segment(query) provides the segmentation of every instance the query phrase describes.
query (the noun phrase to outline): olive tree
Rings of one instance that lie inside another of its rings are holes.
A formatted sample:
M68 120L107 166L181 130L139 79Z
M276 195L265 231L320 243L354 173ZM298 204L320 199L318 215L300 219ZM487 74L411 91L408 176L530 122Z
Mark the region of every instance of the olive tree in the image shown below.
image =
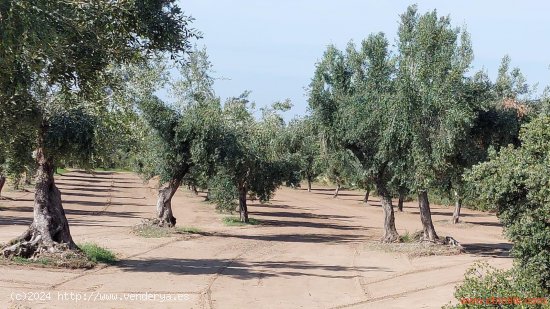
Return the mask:
M290 122L286 131L286 140L284 146L294 156L293 160L297 162L299 167L299 171L301 179L305 179L307 183L307 189L310 193L312 184L315 178L321 174L323 170L321 158L321 137L315 123L311 117L307 117L300 119L296 119Z
M550 249L548 245L550 241L550 210L549 203L550 189L548 176L549 172L548 163L550 159L550 117L541 114L528 124L524 125L520 134L521 146L517 148L511 145L500 150L498 154L493 150L490 154L490 160L475 166L466 175L467 180L475 185L480 198L486 200L488 204L496 210L498 216L504 227L505 234L514 244L512 253L521 268L536 270L540 278L540 283L543 288L550 291Z
M157 206L157 217L154 221L156 225L171 227L175 226L176 222L171 205L172 198L183 182L187 182L194 185L205 179L200 179L202 169L208 170L211 158L210 152L214 152L218 144L219 128L219 116L221 112L221 106L212 88L214 80L212 76L211 65L205 50L195 50L190 54L187 64L180 68L180 77L173 81L166 80L166 73L157 65L153 63L134 71L136 75L131 78L138 81L137 87L140 91L135 95L143 119L147 125L144 129L152 134L145 134L143 139L144 143L138 150L139 161L138 172L148 179L159 175L159 186ZM172 103L163 102L153 93L168 83L176 100ZM201 156L208 159L200 161ZM197 167L197 162L204 165Z
M173 215L171 203L174 195L195 164L193 157L194 149L209 143L217 142L216 137L220 132L212 132L217 129L214 116L220 113L220 108L208 101L195 103L182 111L168 105L155 96L141 100L140 107L142 114L152 133L148 136L141 153L142 157L140 161L140 172L148 178L158 175L161 187L158 192L157 209L157 216L154 223L160 226L174 227L176 223L176 219Z
M395 108L385 116L403 123L403 132L399 137L402 144L408 149L406 159L408 176L411 180L413 190L417 192L424 239L434 241L438 239L432 220L428 196L428 189L434 186L438 174L446 172L447 167L445 158L453 153L460 146L459 142L475 119L474 104L465 99L464 90L465 75L469 70L473 55L468 33L462 29L452 27L449 17L438 17L436 10L420 15L416 6L411 6L401 17L398 33L397 52L396 93Z
M329 46L322 59L317 65L310 87L309 104L313 111L315 119L320 123L329 147L348 149L353 153L364 169L363 177L368 180L372 179L381 198L384 215L384 234L381 240L385 242L392 242L400 240L395 225L395 220L391 194L389 185L394 175L392 162L400 158L401 150L395 136L401 132L400 123L396 123L384 115L391 111L394 86L393 78L394 70L393 61L388 48L388 41L382 33L371 35L363 41L359 50L350 43L345 54L338 50L333 46Z
M292 175L292 171L299 171L298 166L290 158L285 151L281 151L280 143L284 143L279 138L284 135L285 123L278 112L287 110L291 107L289 101L276 103L270 108L263 109L262 116L259 120L254 117L254 105L248 99L248 92L238 97L228 99L223 106L222 122L224 126L223 134L219 136L219 144L216 156L214 174L209 178L211 184L208 189L212 191L213 201L232 210L234 209L234 201L238 200L238 208L241 222L249 222L247 197L251 196L258 199L262 202L268 201L272 196L277 188Z
M463 92L464 100L468 101L474 107L475 117L471 126L467 128L464 135L458 138L459 147L454 150L446 159L447 166L446 173L441 174L438 181L438 187L442 193L452 195L456 201L451 222L455 224L459 222L461 208L465 198L470 199L470 203L478 202L476 189L462 179L463 173L474 165L487 160L490 148L496 151L511 144L519 147L519 131L522 123L528 122L530 118L528 104L531 87L529 87L519 69L509 69L510 57L504 57L498 72L496 82L491 82L484 72L478 72L472 77L466 79Z
M68 223L63 210L60 192L56 187L53 175L55 166L56 143L71 140L64 138L48 140L48 136L56 137L65 120L77 123L88 119L87 114L83 109L101 106L103 101L95 96L98 84L109 84L108 66L114 63L123 63L141 60L156 52L165 52L180 58L189 47L189 39L197 34L187 27L190 20L173 1L126 1L122 2L96 1L88 3L51 0L28 1L14 0L0 4L0 32L2 36L0 43L0 71L0 121L4 127L13 127L22 123L28 124L36 134L34 145L37 165L33 223L26 232L3 251L4 255L36 256L44 252L54 252L65 249L77 249L70 232ZM69 149L79 150L81 146L68 144ZM78 117L71 116L69 111L76 111ZM16 130L10 129L8 135Z

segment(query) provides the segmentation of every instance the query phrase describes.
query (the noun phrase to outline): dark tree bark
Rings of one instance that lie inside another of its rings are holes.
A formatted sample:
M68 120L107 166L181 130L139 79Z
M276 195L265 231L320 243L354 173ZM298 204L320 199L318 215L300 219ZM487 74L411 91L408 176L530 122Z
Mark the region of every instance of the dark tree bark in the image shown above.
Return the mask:
M382 179L377 179L376 182L378 194L380 195L382 207L384 211L384 234L381 240L383 242L389 243L392 242L399 242L399 235L396 229L395 224L395 219L391 196L384 183Z
M311 192L312 184L312 177L308 176L307 178L308 192Z
M403 212L403 205L405 197L405 194L403 190L399 190L398 205L398 210L399 212Z
M247 191L246 185L241 185L239 188L239 207L240 221L244 223L248 223L249 222L247 205Z
M421 190L418 195L419 199L419 204L421 220L423 227L423 240L435 241L439 238L436 233L433 224L431 216L431 212L429 203L428 194L427 190Z
M333 198L337 198L339 194L340 186L341 188L340 182L341 181L337 180L337 186L334 193Z
M368 200L370 195L370 191L368 188L365 193L364 200L362 200L366 203L368 203Z
M171 201L173 197L180 185L183 177L179 176L176 176L169 181L167 186L159 190L158 194L157 207L157 217L155 222L160 226L165 227L174 227L176 224L176 219L173 215L171 204Z
M460 195L455 191L455 208L453 214L453 216L451 221L454 225L455 224L459 223L460 214L462 203L462 199Z
M62 205L61 194L55 184L53 158L45 155L43 147L39 147L36 154L38 166L36 177L34 208L34 219L28 230L12 243L14 244L3 249L3 254L5 257L14 256L19 256L27 258L39 256L43 252L53 253L69 249L76 250L78 249L72 238L67 220ZM39 145L43 145L40 139Z
M4 186L6 181L6 177L2 174L0 174L0 198L1 196L2 190Z

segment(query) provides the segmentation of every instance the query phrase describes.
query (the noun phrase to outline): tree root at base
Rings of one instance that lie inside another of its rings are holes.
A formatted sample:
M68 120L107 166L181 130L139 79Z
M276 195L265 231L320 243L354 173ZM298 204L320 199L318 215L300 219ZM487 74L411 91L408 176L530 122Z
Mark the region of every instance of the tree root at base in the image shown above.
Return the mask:
M163 220L159 218L148 218L146 219L142 219L141 225L144 226L150 226L166 228L174 228L175 226L175 222L172 222L168 220Z
M95 263L89 260L85 253L80 250L76 245L70 245L65 243L47 242L40 237L36 237L31 240L27 240L20 238L13 240L7 245L1 249L1 254L4 259L13 261L19 258L31 262L35 262L44 266L71 268L83 268L88 269L94 267Z

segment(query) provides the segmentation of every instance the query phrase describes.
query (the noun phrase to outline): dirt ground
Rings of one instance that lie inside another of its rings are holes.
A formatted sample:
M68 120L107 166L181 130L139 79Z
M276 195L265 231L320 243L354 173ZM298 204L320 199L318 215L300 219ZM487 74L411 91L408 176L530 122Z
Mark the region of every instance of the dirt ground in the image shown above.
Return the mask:
M465 247L468 253L451 256L430 256L411 258L404 254L372 248L382 234L382 211L378 199L373 196L368 205L362 202L362 192L342 191L339 198L333 199L331 190L321 188L309 193L305 190L282 188L267 206L251 200L250 216L260 221L262 225L244 226L226 226L221 222L224 215L216 212L212 204L186 190L179 190L172 203L179 227L197 227L209 235L180 235L161 238L142 238L131 233L131 228L154 214L155 192L144 185L137 176L129 173L99 173L94 176L79 172L71 172L57 178L74 241L78 243L94 242L116 253L120 261L112 266L102 266L89 270L52 269L26 266L0 266L0 307L13 308L188 308L439 308L453 299L454 286L463 280L465 270L475 261L482 260L501 268L510 267L512 262L507 253L511 246L502 236L502 229L494 215L464 209L461 225L450 225L452 208L432 205L433 220L439 236L451 235ZM3 195L15 200L0 200L0 242L6 242L22 233L32 220L32 192L8 192ZM396 224L400 234L421 229L417 204L406 202L404 213L396 213Z

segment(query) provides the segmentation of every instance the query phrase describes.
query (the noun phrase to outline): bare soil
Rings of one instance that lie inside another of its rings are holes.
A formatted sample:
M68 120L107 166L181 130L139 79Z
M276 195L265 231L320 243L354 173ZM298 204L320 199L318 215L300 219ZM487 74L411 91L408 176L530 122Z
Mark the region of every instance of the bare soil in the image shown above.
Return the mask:
M330 188L316 188L310 193L301 189L281 188L269 204L261 205L256 201L249 201L250 217L259 221L260 225L242 226L225 226L221 220L228 215L217 213L212 204L204 202L204 195L197 196L186 190L178 190L173 201L173 210L179 227L189 228L193 233L170 233L158 238L144 238L131 231L142 219L153 217L157 193L134 174L103 172L92 175L75 171L56 177L75 243L95 243L117 253L119 262L113 265L102 265L90 270L55 269L24 265L0 265L0 307L13 308L335 308L438 308L453 300L454 287L463 280L465 270L476 261L482 260L500 268L509 268L513 262L507 253L512 246L502 237L502 228L493 214L463 209L462 224L450 225L453 208L432 205L433 222L439 236L452 236L464 246L466 253L455 255L435 255L415 254L395 248L375 245L382 235L383 215L378 198L372 196L368 204L362 202L363 192L341 190L339 198L334 199ZM5 243L22 233L32 221L33 192L10 192L7 188L3 193L8 199L0 200L0 243ZM413 233L421 228L417 202L405 203L403 213L396 212L396 224L399 234Z

